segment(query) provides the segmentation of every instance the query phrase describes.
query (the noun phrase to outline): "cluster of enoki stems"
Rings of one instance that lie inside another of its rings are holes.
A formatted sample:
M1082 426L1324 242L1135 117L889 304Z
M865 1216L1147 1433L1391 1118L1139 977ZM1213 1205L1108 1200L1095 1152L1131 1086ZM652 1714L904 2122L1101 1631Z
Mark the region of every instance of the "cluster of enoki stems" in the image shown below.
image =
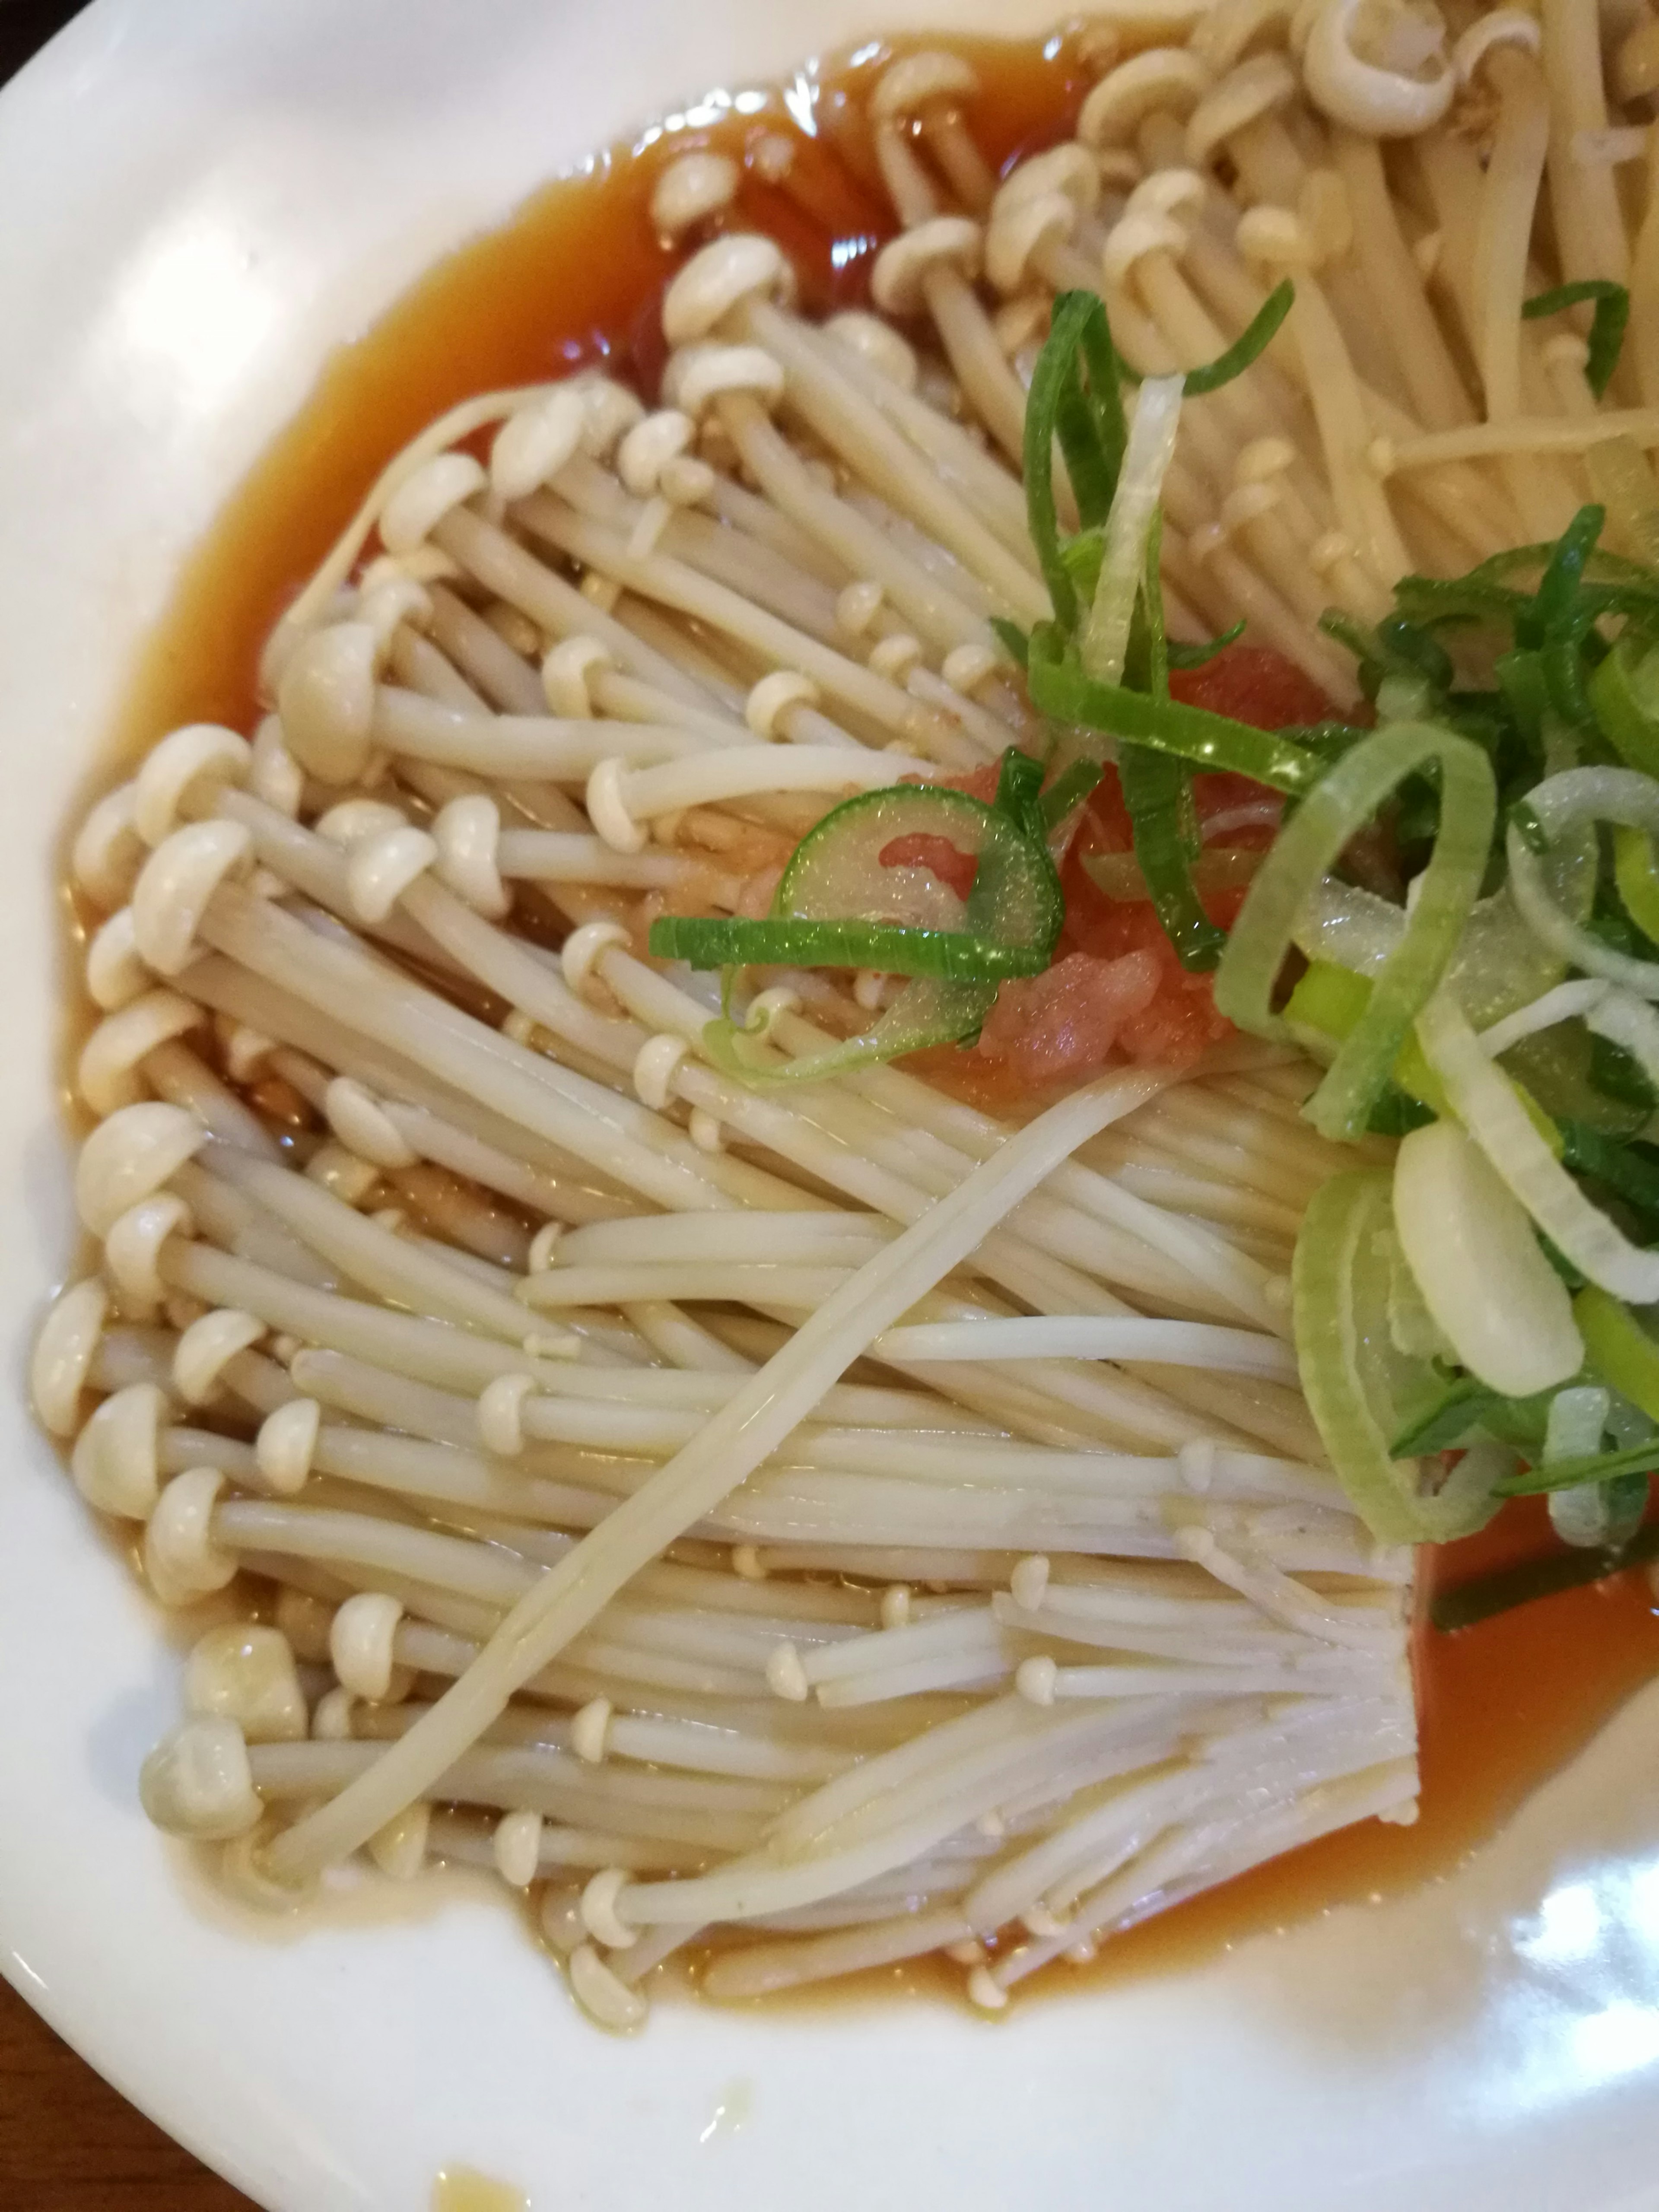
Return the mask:
M34 1395L91 1504L142 1528L146 1577L169 1605L230 1589L251 1602L201 1638L185 1671L188 1718L146 1768L145 1803L162 1826L222 1844L228 1878L281 1905L360 1849L395 1875L435 1856L478 1859L530 1887L583 2004L611 2026L639 2018L647 1971L713 1930L710 1990L735 1996L933 1949L960 1958L985 2006L1047 1960L1334 1825L1415 1806L1414 1731L1402 1628L1410 1562L1370 1541L1324 1464L1288 1348L1287 1263L1302 1206L1339 1158L1297 1115L1312 1073L1267 1047L1222 1047L1190 1074L1123 1066L1011 1124L896 1066L871 1065L817 1085L750 1086L706 1057L709 1000L640 954L646 925L666 908L753 913L800 832L844 793L981 766L1036 732L992 619L1030 624L1048 610L1016 475L1019 356L964 269L966 226L1021 300L1100 264L1126 353L1148 368L1217 350L1260 302L1203 161L1292 183L1322 149L1273 110L1218 134L1181 189L1144 193L1161 131L1198 126L1178 69L1132 118L1116 68L1085 118L1103 133L1017 170L992 203L971 140L907 63L874 123L904 232L877 296L932 319L943 357L919 359L886 323L802 319L769 240L719 232L670 286L664 407L593 378L471 402L397 460L267 652L272 712L249 738L215 726L176 731L93 811L75 847L99 1024L78 1067L92 1114L76 1187L99 1263L54 1306L36 1351ZM1470 553L1510 528L1512 488L1486 464L1382 480L1342 471L1323 387L1409 453L1407 402L1352 359L1346 319L1359 285L1304 293L1294 345L1192 409L1170 496L1173 629L1245 614L1335 684L1304 605L1308 545L1335 594L1366 611L1389 581L1395 538ZM776 1067L862 1027L879 978L774 973L745 1012ZM1192 541L1243 459L1251 497L1201 559ZM702 172L664 200L721 222Z

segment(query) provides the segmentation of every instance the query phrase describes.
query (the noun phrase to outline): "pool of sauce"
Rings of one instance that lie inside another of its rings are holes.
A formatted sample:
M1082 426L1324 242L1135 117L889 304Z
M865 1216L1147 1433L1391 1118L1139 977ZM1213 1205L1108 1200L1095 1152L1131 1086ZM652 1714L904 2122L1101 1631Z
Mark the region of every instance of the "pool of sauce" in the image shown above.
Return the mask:
M181 722L206 719L252 726L259 648L271 625L345 524L378 469L424 424L465 395L599 362L653 396L662 356L659 298L680 258L653 234L648 200L662 163L691 147L712 146L741 157L766 136L788 137L795 156L782 185L746 171L734 221L772 230L793 255L809 312L866 304L870 261L892 227L874 172L862 104L891 47L882 46L803 78L761 109L618 148L532 197L504 226L443 259L366 335L331 356L309 400L232 497L192 557L127 690L115 750L126 759ZM1111 1940L1095 1965L1039 1981L1066 1990L1197 1962L1249 1935L1297 1923L1335 1906L1391 1896L1449 1872L1643 1684L1659 1674L1659 1615L1644 1575L1633 1571L1544 1599L1454 1634L1419 1628L1414 1658L1422 1723L1423 1811L1411 1828L1368 1821L1285 1856ZM981 76L967 116L982 151L999 167L1066 136L1088 81L1065 38L1040 42L957 41ZM1423 1580L1441 1587L1553 1547L1540 1504L1514 1504L1482 1535L1423 1558ZM931 1962L861 1978L846 1989L854 1999L879 1990L960 1989L961 1970Z

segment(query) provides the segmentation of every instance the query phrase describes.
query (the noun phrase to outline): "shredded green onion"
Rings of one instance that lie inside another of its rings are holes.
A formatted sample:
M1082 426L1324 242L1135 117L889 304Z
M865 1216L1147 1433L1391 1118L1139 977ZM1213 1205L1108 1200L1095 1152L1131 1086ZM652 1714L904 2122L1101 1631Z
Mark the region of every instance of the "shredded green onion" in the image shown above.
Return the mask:
M1438 1542L1472 1532L1491 1516L1492 1486L1504 1461L1501 1448L1478 1443L1446 1471L1438 1488L1428 1488L1419 1459L1395 1456L1390 1442L1401 1427L1401 1409L1421 1387L1426 1364L1398 1352L1389 1331L1391 1212L1389 1176L1382 1171L1359 1170L1334 1175L1313 1194L1297 1239L1292 1269L1294 1336L1304 1392L1331 1461L1355 1510L1378 1538L1388 1542Z
M1631 310L1630 294L1626 287L1607 279L1583 279L1561 285L1523 302L1521 312L1524 319L1538 319L1590 301L1595 303L1588 346L1585 380L1597 399L1603 397L1618 364Z
M1240 1026L1269 1036L1283 1034L1272 995L1302 908L1352 837L1405 778L1434 763L1440 770L1441 801L1436 842L1397 945L1376 970L1370 999L1305 1110L1327 1138L1353 1139L1364 1132L1415 1018L1441 980L1478 896L1496 817L1496 787L1490 763L1476 745L1436 726L1405 724L1379 731L1336 763L1284 828L1249 889L1218 972L1217 1008Z
M1288 739L1206 710L1096 680L1060 654L1051 627L1033 633L1029 674L1032 703L1051 717L1170 754L1200 769L1236 772L1293 796L1310 793L1328 772L1326 763Z
M766 1088L811 1083L937 1045L972 1042L995 999L996 984L943 981L921 976L912 981L871 1029L825 1050L790 1060L769 1054L754 1034L728 1019L710 1022L702 1030L702 1047L715 1066L752 1087Z
M1183 392L1191 398L1213 392L1241 374L1259 358L1280 328L1295 301L1294 283L1287 277L1276 285L1244 331L1232 344L1209 363L1186 373Z

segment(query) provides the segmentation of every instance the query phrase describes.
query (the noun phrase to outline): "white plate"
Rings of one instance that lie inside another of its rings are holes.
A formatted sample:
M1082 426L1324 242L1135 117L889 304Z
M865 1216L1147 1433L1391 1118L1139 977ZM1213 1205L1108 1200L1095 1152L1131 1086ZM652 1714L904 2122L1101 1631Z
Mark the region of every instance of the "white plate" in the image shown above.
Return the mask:
M1629 2212L1659 2206L1659 1700L1644 1698L1470 1871L1419 1899L1253 1944L1206 1971L1078 2001L1031 2004L994 2027L929 2004L781 2018L660 2008L642 2039L623 2045L579 2025L550 1967L483 1893L435 1883L375 1917L276 1934L211 1900L136 1812L138 1761L174 1711L174 1662L119 1563L95 1535L14 1389L42 1290L70 1249L64 1152L52 1089L58 988L52 877L60 828L141 636L191 538L305 391L329 343L357 331L431 256L597 143L716 84L765 78L811 52L899 21L1009 31L1042 25L1036 0L101 0L0 100L0 623L3 623L0 934L9 951L0 1155L12 1163L0 1252L0 1318L9 1380L0 1401L0 1967L123 2090L264 2204L289 2212L414 2212L441 2165L466 2160L532 2191L537 2208L901 2207L1109 2204L1116 2211Z

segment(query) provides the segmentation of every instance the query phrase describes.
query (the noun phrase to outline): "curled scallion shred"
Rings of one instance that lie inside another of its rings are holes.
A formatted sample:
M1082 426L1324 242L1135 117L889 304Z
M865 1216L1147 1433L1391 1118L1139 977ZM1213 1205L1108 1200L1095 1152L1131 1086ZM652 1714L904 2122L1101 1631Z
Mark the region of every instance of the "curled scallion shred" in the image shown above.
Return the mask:
M1579 1370L1583 1350L1567 1291L1538 1246L1528 1215L1477 1146L1451 1121L1439 1120L1408 1134L1401 1142L1394 1173L1392 1214L1406 1260L1437 1324L1454 1347L1458 1364L1501 1396L1516 1396L1565 1382Z
M1659 1301L1659 1251L1647 1251L1632 1243L1609 1216L1586 1197L1535 1125L1514 1084L1486 1055L1463 1012L1447 992L1437 993L1417 1018L1417 1034L1428 1062L1441 1080L1457 1117L1544 1235L1583 1278L1616 1297L1641 1305Z
M1384 1170L1358 1170L1334 1176L1316 1193L1306 1211L1295 1249L1292 1275L1295 1343L1304 1391L1328 1453L1351 1502L1375 1535L1385 1542L1439 1542L1470 1533L1491 1516L1495 1483L1509 1464L1504 1448L1482 1440L1450 1464L1394 1456L1390 1443L1401 1429L1403 1410L1433 1371L1395 1346L1389 1326L1393 1243L1390 1178Z
M1659 1000L1659 963L1623 952L1589 930L1559 904L1546 872L1546 861L1530 850L1518 830L1511 825L1506 840L1512 896L1528 928L1559 959L1620 985L1644 999ZM1634 769L1603 766L1570 769L1545 780L1528 794L1536 815L1551 842L1600 821L1650 833L1659 830L1659 782Z
M1355 833L1405 778L1434 763L1441 782L1438 833L1397 945L1374 973L1371 997L1305 1109L1316 1127L1329 1139L1354 1139L1363 1133L1416 1015L1441 981L1478 895L1496 817L1496 787L1489 761L1475 744L1434 725L1401 724L1377 732L1335 764L1283 830L1249 889L1217 975L1218 1009L1240 1026L1269 1036L1283 1033L1272 996L1302 908Z

